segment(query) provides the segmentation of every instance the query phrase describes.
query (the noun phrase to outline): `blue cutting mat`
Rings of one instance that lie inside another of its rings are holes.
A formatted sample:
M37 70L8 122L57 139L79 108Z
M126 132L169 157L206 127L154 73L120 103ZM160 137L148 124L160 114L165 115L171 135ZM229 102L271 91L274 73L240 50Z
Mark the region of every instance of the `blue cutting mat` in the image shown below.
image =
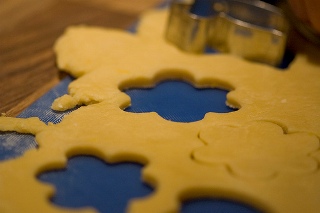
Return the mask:
M126 162L118 164L108 164L92 156L75 156L69 160L67 169L58 171L49 171L42 174L38 177L40 181L48 182L54 184L57 189L56 195L50 199L54 204L70 208L80 208L86 206L91 206L103 213L109 212L116 213L125 212L125 208L127 203L131 198L142 197L152 193L153 189L140 181L142 165L134 163ZM169 80L159 83L155 88L147 89L134 88L125 92L132 97L132 106L125 111L136 113L155 111L164 118L176 122L190 122L202 119L206 112L210 112L227 113L234 110L227 107L225 103L227 91L207 88L198 89L185 82ZM54 99L67 93L67 88L69 84L73 79L67 76L60 84L51 90L28 108L18 116L22 118L33 117L39 117L43 122L48 123L48 122L59 123L69 111L61 113L52 111L50 107ZM245 204L224 200L205 198L193 200L182 203L181 208L181 213L205 213L209 212L228 213L258 213L259 211ZM13 133L4 133L0 135L0 162L19 157L26 151L30 149L36 149L37 145L33 136L29 135ZM292 60L294 56L290 51L287 51L283 62L280 67L285 68ZM203 8L197 4L196 7Z

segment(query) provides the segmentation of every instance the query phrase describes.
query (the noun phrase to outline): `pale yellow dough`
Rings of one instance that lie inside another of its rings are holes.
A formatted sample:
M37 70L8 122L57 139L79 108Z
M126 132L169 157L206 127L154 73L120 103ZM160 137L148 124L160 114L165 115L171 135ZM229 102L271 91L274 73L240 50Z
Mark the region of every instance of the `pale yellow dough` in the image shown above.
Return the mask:
M220 54L212 55L194 55L183 53L162 39L167 16L166 10L148 12L143 15L137 35L120 30L83 26L70 27L58 40L55 46L59 68L78 78L69 85L69 93L56 100L51 107L55 110L66 110L79 105L83 106L66 116L60 124L46 126L34 118L25 120L13 118L0 117L0 130L34 133L40 149L28 151L20 158L0 162L0 211L5 213L64 212L94 212L94 209L73 210L55 206L47 198L54 193L53 187L37 181L36 175L44 171L65 167L68 157L80 154L91 154L109 162L133 161L144 164L142 179L156 189L152 195L138 200L131 200L127 208L128 213L152 213L179 212L182 200L198 197L226 198L246 203L266 212L279 213L317 213L320 208L320 173L319 169L320 157L319 145L320 131L320 65L309 60L308 52L298 54L289 68L284 71L262 64L252 63L233 56ZM123 111L130 103L130 98L120 90L132 86L152 86L158 81L170 78L184 79L199 87L206 86L228 89L227 104L241 109L231 113L207 113L203 120L189 123L179 123L165 120L155 113L144 113L136 114Z

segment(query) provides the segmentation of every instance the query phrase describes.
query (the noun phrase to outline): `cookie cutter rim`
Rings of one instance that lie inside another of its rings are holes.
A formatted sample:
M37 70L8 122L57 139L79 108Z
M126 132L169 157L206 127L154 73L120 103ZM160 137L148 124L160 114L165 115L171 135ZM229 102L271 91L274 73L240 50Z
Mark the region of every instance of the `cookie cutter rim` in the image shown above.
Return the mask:
M286 46L287 36L289 29L289 25L280 8L258 0L251 1L239 0L214 0L212 7L213 15L207 16L203 16L191 13L190 9L194 1L188 0L175 0L171 2L170 12L165 35L166 39L184 51L194 53L203 53L206 47L208 46L221 52L234 54L249 60L265 63L276 66L280 63L283 57ZM241 5L243 11L238 12ZM258 23L254 20L257 16Z

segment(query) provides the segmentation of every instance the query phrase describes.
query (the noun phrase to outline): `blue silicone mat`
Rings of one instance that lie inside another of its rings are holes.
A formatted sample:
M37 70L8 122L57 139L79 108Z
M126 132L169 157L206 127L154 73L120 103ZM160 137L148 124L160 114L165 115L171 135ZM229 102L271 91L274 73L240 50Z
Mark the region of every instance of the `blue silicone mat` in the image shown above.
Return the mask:
M52 204L68 208L79 208L89 206L96 208L100 213L120 213L124 212L128 201L133 198L142 197L153 193L153 189L140 181L141 177L141 170L144 166L135 163L127 162L116 164L109 164L98 159L93 156L75 156L69 160L67 168L63 170L51 171L42 174L37 177L40 181L48 182L56 186L57 192L51 199ZM140 113L152 111L156 111L161 116L173 122L190 122L202 119L206 112L210 112L227 113L234 110L227 107L225 103L227 91L223 90L208 88L195 88L190 84L176 80L170 80L161 82L153 88L146 89L134 88L124 91L132 98L132 106L125 110L134 113ZM66 77L59 84L21 113L18 117L24 118L31 117L38 117L44 122L60 123L65 115L73 111L68 111L63 113L52 111L50 107L54 99L67 93L67 88L70 82L74 80L70 77ZM191 200L181 203L181 213L256 213L260 212L247 204L239 203L233 201L208 198L200 198L195 200ZM28 150L38 148L33 136L25 134L9 133L2 133L0 136L0 163L18 157ZM286 68L293 58L293 54L289 51L287 51L281 67ZM206 3L210 1L199 1L196 7L205 8L203 5L199 6L199 2ZM130 30L134 31L134 27Z

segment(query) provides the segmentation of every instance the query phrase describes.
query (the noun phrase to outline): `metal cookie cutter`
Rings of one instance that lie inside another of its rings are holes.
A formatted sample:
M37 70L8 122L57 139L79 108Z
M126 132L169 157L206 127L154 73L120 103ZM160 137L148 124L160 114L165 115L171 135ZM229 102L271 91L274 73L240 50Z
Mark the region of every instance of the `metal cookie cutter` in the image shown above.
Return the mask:
M198 15L190 11L194 3L194 0L174 0L171 4L169 17L166 32L166 39L180 48L185 51L195 53L200 53L204 52L205 48L209 47L219 51L237 55L249 60L265 63L276 66L281 62L284 54L289 26L281 10L276 7L258 0L210 0L210 14L205 16Z

